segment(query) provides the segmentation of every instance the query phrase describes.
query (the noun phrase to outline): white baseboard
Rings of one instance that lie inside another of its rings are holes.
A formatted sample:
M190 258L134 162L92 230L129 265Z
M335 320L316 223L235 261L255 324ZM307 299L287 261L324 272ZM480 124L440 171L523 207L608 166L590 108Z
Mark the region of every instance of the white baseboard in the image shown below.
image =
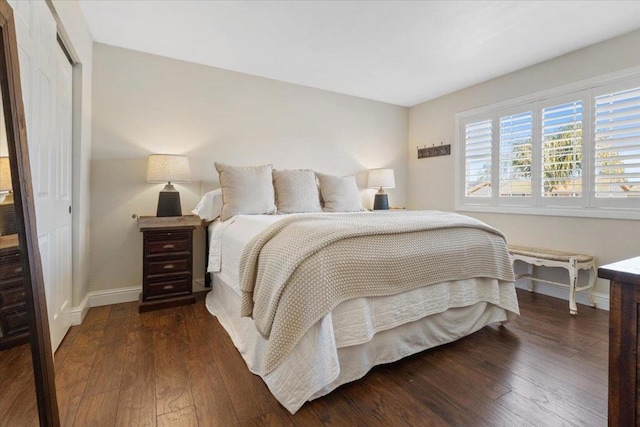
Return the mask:
M66 310L71 325L80 325L88 312L88 308L127 302L137 301L142 290L140 286L127 287L100 291L90 292L78 306ZM535 292L568 301L568 287L555 286L542 283L535 284ZM595 292L593 294L598 309L609 311L609 295ZM576 295L577 303L581 304L590 305L585 292L580 292ZM516 280L516 287L522 289L528 289L528 279ZM203 280L194 280L196 285L202 286Z
M88 293L79 305L68 310L67 314L69 317L71 325L80 325L84 319L89 309L88 308L127 302L137 301L142 290L141 286L134 286L130 287L120 288L100 291L96 291Z
M77 306L69 309L65 312L69 320L69 324L73 326L80 325L84 319L89 309L89 294L87 294L80 304Z
M558 286L542 283L535 283L535 293L537 293L561 299L568 301L569 297L569 286ZM610 299L608 294L594 292L593 295L597 308L602 310L609 311L610 303ZM591 305L585 291L576 293L576 301L578 304ZM529 280L525 278L515 281L517 288L528 290ZM580 307L578 307L578 315L580 311Z
M94 307L137 301L142 290L142 286L131 286L133 287L120 288L108 290L92 292L89 295L90 307Z

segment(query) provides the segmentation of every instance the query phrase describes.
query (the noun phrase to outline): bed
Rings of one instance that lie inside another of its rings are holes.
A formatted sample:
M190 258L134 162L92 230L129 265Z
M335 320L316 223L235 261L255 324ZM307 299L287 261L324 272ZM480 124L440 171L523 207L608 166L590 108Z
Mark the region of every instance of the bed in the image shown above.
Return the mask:
M361 378L375 365L393 362L409 355L462 338L492 323L508 321L519 313L512 269L504 239L500 232L466 216L439 212L355 212L276 215L235 215L223 221L215 220L208 227L208 255L207 270L211 277L212 291L206 296L206 306L226 330L251 372L261 377L277 400L293 414L307 401L323 396L341 385ZM356 291L335 296L339 291L324 291L334 280L339 287L358 284ZM314 238L303 260L294 259L299 247ZM300 298L319 302L290 315L300 303ZM283 270L291 270L273 285L262 283L282 274ZM431 254L416 261L407 262L407 257L426 252ZM420 247L411 254L404 254L401 247ZM457 226L432 225L452 220ZM252 306L263 300L262 308ZM295 291L298 282L304 291ZM260 288L252 288L259 281Z

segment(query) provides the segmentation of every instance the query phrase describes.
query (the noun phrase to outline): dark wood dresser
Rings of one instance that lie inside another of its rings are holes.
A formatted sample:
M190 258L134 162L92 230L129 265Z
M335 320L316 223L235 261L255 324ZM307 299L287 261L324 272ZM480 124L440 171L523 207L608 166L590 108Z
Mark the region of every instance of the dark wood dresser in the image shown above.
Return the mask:
M5 349L17 345L29 342L28 315L26 306L24 286L17 234L0 236L0 349Z
M640 421L640 379L638 375L640 368L640 360L638 356L640 349L639 330L640 314L640 257L630 259L603 266L598 269L598 276L611 281L610 292L609 352L608 426L638 426Z
M143 235L143 290L140 296L139 313L169 307L194 303L195 299L192 289L193 271L193 231L196 225L200 225L200 219L195 216L167 217L158 217L144 216L138 218L138 226Z

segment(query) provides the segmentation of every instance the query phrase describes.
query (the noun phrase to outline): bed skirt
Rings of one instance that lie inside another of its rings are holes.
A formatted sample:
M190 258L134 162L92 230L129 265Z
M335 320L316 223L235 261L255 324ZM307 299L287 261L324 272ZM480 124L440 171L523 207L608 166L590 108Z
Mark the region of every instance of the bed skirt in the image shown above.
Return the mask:
M219 274L214 274L212 288L206 299L206 305L209 312L218 318L242 356L251 372L261 377L277 400L293 415L305 402L325 395L341 385L361 378L373 367L380 364L389 363L430 348L454 341L478 330L491 323L507 321L513 314L508 310L484 301L463 307L454 308L385 330L373 332L364 342L350 341L340 327L351 316L357 301L347 301L323 318L310 329L284 361L274 370L266 374L262 371L263 356L267 343L257 332L251 318L240 317L240 295L224 283ZM514 283L502 283L509 293ZM342 337L336 339L336 325Z

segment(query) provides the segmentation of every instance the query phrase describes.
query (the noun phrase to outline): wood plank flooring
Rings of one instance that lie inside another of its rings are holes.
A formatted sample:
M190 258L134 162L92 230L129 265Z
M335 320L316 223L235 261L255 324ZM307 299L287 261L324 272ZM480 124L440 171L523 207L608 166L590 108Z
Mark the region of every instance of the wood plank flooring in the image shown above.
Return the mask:
M504 327L491 326L454 343L420 353L395 363L375 368L361 380L342 386L329 395L306 404L294 415L289 414L271 395L260 378L251 374L223 328L206 310L202 297L193 305L139 314L135 303L92 308L81 326L72 328L57 352L55 360L59 406L63 426L228 426L401 425L524 426L559 425L606 426L607 397L608 313L580 305L577 317L569 315L567 302L518 290L522 317Z
M0 351L0 427L19 426L38 426L38 417L33 370L30 347L28 343L8 349Z

